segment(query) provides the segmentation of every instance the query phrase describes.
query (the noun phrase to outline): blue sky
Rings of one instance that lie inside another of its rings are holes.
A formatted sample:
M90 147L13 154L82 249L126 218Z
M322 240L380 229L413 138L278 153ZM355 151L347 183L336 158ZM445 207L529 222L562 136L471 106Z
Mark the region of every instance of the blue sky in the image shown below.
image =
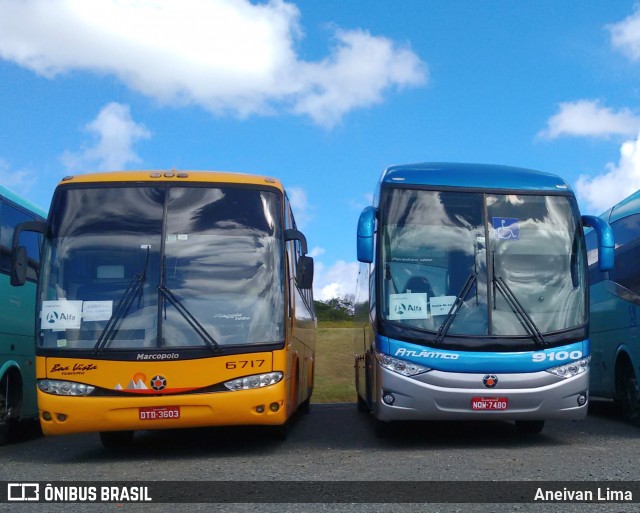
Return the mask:
M584 213L599 213L640 187L640 4L634 1L556 0L397 0L321 0L253 2L237 0L0 0L0 183L46 208L58 179L68 174L125 169L166 169L221 170L272 175L282 179L292 198L296 215L316 259L316 297L322 299L350 294L356 285L355 228L360 210L367 205L382 170L392 164L431 161L498 163L558 173L574 187Z

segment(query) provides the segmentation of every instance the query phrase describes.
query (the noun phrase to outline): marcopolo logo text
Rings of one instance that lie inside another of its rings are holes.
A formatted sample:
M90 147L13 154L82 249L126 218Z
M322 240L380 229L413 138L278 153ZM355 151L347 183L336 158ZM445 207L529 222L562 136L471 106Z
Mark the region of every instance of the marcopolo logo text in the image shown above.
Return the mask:
M137 360L161 360L176 359L180 358L180 354L176 353L155 353L151 354L141 353L137 353Z

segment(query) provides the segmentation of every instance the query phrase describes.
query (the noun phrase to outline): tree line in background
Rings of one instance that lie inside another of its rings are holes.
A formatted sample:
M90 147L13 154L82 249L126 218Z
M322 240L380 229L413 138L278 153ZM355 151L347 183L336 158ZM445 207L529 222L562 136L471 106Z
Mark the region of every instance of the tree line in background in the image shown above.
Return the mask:
M352 320L354 308L354 298L350 297L344 298L334 298L327 300L314 300L314 306L318 321L347 321Z

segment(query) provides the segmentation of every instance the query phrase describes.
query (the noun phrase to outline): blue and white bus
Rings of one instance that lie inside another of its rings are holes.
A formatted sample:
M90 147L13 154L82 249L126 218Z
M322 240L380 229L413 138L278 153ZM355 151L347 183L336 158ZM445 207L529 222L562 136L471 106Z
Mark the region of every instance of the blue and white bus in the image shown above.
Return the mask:
M610 227L598 217L580 216L574 194L566 181L552 174L504 166L470 164L426 163L386 168L375 192L374 204L363 211L359 219L357 248L360 267L357 287L355 320L363 327L355 342L355 373L359 410L372 411L382 429L395 420L513 420L519 432L540 433L546 419L581 419L587 414L590 358L587 267L583 225L592 226L599 235L600 269L611 267L613 244Z
M39 265L39 235L35 233L24 233L20 239L21 244L28 248L30 257L26 270L26 287L16 288L10 285L12 239L15 227L23 222L43 220L46 215L44 211L0 185L0 444L5 443L16 431L20 421L29 419L38 420L38 411L36 397L35 368L35 308L37 273Z
M608 272L599 271L598 244L596 232L588 232L586 237L589 265L592 355L590 385L591 395L615 400L623 416L633 424L640 425L640 393L638 389L638 377L640 373L640 335L638 331L640 311L640 190L601 214L600 218L611 225L615 240L615 268Z

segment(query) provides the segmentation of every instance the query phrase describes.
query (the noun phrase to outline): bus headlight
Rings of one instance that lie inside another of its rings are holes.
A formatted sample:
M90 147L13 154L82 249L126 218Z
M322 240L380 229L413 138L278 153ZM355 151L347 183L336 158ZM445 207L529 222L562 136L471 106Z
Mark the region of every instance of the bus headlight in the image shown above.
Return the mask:
M269 372L271 373L260 374L243 377L224 382L224 386L228 389L233 391L240 390L246 390L260 388L273 385L282 380L283 376L283 372Z
M390 356L379 353L376 353L376 358L381 366L387 369L405 376L409 377L429 371L430 369L411 362L406 361L394 358Z
M574 361L570 363L555 367L547 369L545 370L548 372L563 378L566 379L586 372L589 368L590 356L589 357Z
M69 396L89 396L95 389L95 387L85 384L58 380L38 380L38 387L41 391L49 394Z

